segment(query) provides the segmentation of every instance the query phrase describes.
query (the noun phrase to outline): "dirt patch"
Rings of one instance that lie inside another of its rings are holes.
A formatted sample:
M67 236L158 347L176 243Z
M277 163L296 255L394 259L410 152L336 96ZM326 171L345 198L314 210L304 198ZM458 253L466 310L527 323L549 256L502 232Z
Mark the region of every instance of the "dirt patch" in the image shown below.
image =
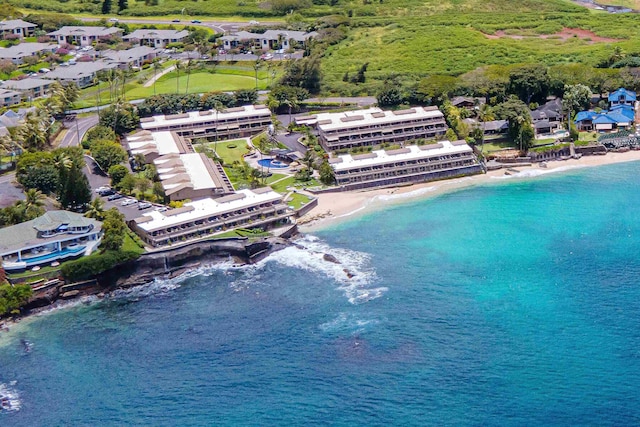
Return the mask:
M515 40L530 39L554 39L567 40L571 38L576 37L580 39L587 40L590 44L603 42L608 43L620 41L620 39L600 37L591 31L582 29L570 28L564 28L562 31L554 34L542 34L533 36L517 35L507 34L502 30L496 31L495 34L487 34L483 33L484 36L490 39L510 38Z

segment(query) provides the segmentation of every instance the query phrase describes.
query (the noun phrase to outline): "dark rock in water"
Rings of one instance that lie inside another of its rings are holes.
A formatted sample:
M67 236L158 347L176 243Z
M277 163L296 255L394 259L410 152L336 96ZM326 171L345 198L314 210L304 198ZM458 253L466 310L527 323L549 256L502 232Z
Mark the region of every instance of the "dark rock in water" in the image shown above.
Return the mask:
M355 274L351 272L347 269L346 268L344 269L343 270L349 279L353 278L354 276L355 278Z
M325 261L337 264L341 264L341 262L334 256L330 254L325 254L324 253L323 258Z

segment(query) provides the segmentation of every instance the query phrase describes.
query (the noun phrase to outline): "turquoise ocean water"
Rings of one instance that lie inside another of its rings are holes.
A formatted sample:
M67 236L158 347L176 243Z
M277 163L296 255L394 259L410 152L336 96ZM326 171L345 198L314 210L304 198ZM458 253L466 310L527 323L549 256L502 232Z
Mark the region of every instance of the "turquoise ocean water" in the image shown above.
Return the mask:
M640 425L640 163L629 163L548 175L529 180L510 179L372 213L304 238L300 248L289 248L254 266L234 270L228 266L204 269L184 279L117 294L108 300L62 309L27 321L0 337L0 394L9 395L16 411L0 411L0 426L112 425L519 425ZM331 252L342 264L326 262L322 254ZM32 344L26 353L23 339Z

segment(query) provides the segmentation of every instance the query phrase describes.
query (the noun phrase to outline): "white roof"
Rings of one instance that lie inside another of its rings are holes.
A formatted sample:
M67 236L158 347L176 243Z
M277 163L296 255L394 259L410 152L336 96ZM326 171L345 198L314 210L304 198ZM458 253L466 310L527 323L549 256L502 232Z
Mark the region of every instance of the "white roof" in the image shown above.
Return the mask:
M259 193L255 193L250 190L247 189L238 191L234 194L241 194L245 197L234 200L219 202L227 198L215 199L207 198L191 202L185 203L183 207L191 207L194 209L189 211L171 215L171 210L163 212L153 211L145 213L142 218L151 217L152 220L136 224L139 227L148 232L193 221L201 218L205 218L223 213L258 205L265 203L270 203L282 199L282 195L277 193L272 190Z
M412 145L399 150L391 150L388 152L384 150L376 150L369 154L360 156L344 155L338 156L331 164L332 168L336 171L346 170L397 162L402 161L414 160L460 153L472 153L471 147L462 141L458 141L454 143L445 140L436 145L430 147L429 145L421 146ZM342 160L335 163L338 159Z
M313 116L302 117L296 120L297 123L304 124L318 124L318 128L323 131L327 131L345 129L350 129L359 126L366 126L374 124L383 125L387 125L409 120L433 118L444 118L442 112L434 108L414 107L410 109L399 111L386 111L379 108L374 108L336 113L320 113Z
M67 36L107 36L123 32L123 29L115 27L86 26L85 26L64 26L56 31L48 33L47 35L54 36L60 35Z
M127 142L132 153L133 154L137 154L146 150L142 147L149 145L155 145L157 153L162 156L168 154L180 154L180 148L175 139L173 134L169 131L163 131L161 132L154 132L151 134L152 140L149 140L147 135L132 135L127 138Z
M200 112L196 111L178 115L178 118L168 118L164 115L154 116L148 121L141 121L141 125L142 129L148 129L152 130L158 127L165 126L196 125L200 123L210 122L216 119L216 115L214 110L209 110L209 114L206 112ZM265 116L271 116L270 110L263 106L248 105L243 107L231 108L218 112L217 119L220 121L236 118L240 118L258 115Z
M182 154L179 158L192 184L194 190L213 188L217 187L215 182L204 161L203 156L199 153L190 153L188 154ZM169 179L180 174L176 172L174 167L163 168L163 163L170 163L176 159L171 158L167 159L159 158L154 161L161 181ZM175 183L171 184L162 184L166 191L182 184L181 183Z
M58 45L47 43L22 43L6 48L0 49L0 58L6 58L10 59L15 58L20 58L33 55L35 53L41 52L47 50L52 51L56 49Z

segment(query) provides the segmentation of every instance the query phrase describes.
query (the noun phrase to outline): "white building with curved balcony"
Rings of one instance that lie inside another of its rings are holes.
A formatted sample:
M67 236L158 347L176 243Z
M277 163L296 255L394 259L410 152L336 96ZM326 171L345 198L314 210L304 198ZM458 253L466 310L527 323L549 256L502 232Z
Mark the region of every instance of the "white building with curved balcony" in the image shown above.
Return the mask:
M60 210L55 210L29 221L0 229L0 255L4 269L7 271L22 270L90 254L100 243L102 236L102 222L88 218L76 213Z

